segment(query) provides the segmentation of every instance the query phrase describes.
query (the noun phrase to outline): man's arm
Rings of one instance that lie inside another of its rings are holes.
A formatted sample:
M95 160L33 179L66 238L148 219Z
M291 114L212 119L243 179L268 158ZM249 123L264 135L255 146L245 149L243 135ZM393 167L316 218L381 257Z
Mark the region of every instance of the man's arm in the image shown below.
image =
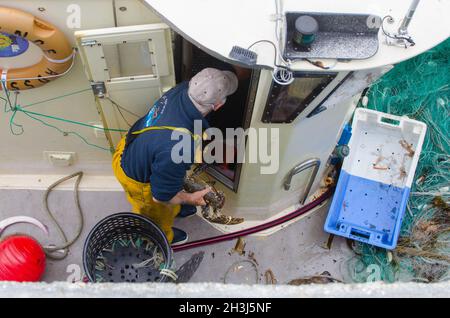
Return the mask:
M206 203L204 199L204 196L210 192L212 192L211 191L210 187L206 189L198 192L192 193L188 193L184 191L181 191L174 197L168 202L162 202L154 198L154 201L158 203L168 204L179 205L206 206Z
M187 170L190 166L183 164L176 164L171 159L171 151L167 151L158 154L155 158L152 165L152 174L150 178L150 181L152 189L153 200L158 203L178 205L206 206L204 196L212 191L210 188L194 193L189 193L182 190Z

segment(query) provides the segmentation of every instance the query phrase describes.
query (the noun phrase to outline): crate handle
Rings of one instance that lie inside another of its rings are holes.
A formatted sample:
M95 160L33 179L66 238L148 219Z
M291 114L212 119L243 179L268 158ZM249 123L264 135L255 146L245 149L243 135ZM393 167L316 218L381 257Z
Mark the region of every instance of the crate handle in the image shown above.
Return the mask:
M400 117L388 114L382 114L384 115L379 115L378 122L383 125L386 125L393 126L397 127L402 125L402 121Z
M315 180L320 167L321 163L320 159L316 158L312 158L301 163L293 168L289 173L284 183L284 190L289 191L291 187L291 182L293 177L298 174L310 168L314 168L309 180L302 199L299 203L304 204L309 195L313 184Z
M381 120L382 123L389 124L394 126L398 126L400 125L400 121L398 120L393 119L386 117L382 117Z

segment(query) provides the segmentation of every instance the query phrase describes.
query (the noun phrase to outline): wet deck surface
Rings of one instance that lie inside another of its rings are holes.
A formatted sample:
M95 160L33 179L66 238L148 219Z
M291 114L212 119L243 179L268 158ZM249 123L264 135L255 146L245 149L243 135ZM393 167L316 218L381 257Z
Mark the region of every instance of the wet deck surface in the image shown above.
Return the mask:
M192 255L201 251L205 253L202 263L190 282L223 282L227 272L226 282L242 284L266 283L265 276L266 271L271 270L278 283L287 283L293 279L320 274L326 271L336 278L346 280L346 261L353 256L343 239L336 237L330 250L325 247L329 236L322 230L327 211L327 207L314 214L301 220L269 237L245 237L245 256L233 252L236 240L176 253L175 260L178 267L185 263ZM89 231L99 220L113 213L129 211L130 207L123 195L118 192L80 192L80 199L85 218L85 226L80 239L73 245L67 258L62 261L48 260L44 281L49 282L81 279L82 271L82 252L84 241ZM25 190L1 190L0 195L0 220L11 216L24 215L34 217L48 225L51 234L47 238L40 230L30 225L17 225L8 229L2 236L17 233L24 233L32 235L44 244L56 244L61 241L59 234L42 207L43 191ZM78 221L72 191L55 191L50 198L50 206L66 231L70 238L74 235ZM177 220L176 226L188 231L191 241L221 234L198 216L183 220ZM257 264L256 268L246 261L252 255Z

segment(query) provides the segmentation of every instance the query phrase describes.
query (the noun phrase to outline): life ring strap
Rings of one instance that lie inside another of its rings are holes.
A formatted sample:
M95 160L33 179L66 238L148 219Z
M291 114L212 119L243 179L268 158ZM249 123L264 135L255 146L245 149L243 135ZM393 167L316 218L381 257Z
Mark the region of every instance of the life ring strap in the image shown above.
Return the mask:
M65 63L72 60L74 58L75 54L75 49L67 58L58 60L49 58L48 56L44 55L47 60L52 63L59 64Z

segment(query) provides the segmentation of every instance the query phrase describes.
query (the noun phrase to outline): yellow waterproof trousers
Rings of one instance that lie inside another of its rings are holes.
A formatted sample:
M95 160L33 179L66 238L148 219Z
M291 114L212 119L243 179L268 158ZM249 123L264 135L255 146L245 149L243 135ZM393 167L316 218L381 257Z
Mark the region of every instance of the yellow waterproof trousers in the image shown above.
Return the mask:
M128 200L132 206L133 212L139 214L149 217L153 221L163 230L166 235L169 242L172 242L174 234L172 228L175 218L179 214L181 207L178 205L168 205L154 202L152 197L150 184L138 182L128 177L123 170L121 164L121 160L126 142L126 138L123 138L117 147L116 151L113 158L113 169L116 177L123 187L125 191Z

